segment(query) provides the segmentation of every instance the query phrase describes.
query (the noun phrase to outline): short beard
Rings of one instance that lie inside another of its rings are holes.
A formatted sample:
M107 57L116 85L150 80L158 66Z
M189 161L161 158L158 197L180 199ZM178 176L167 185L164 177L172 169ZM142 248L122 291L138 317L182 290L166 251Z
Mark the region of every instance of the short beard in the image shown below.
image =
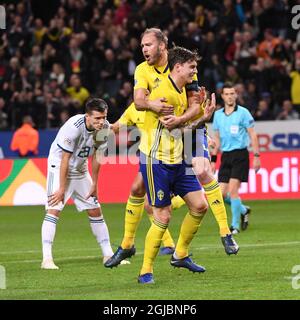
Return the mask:
M157 50L157 51L153 59L153 63L149 63L149 65L155 65L157 62L161 57L161 52L159 46Z

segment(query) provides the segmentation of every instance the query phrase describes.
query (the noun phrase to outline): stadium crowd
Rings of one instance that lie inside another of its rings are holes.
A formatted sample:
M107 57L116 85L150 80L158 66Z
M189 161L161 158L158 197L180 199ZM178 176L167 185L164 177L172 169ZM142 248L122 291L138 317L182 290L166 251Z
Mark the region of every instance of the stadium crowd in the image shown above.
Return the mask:
M156 26L164 30L169 39L169 43L184 46L190 49L197 49L202 58L198 72L199 84L216 93L218 105L221 103L220 94L223 83L229 81L234 83L239 94L239 103L249 109L255 120L298 119L300 111L300 30L293 29L291 25L292 18L291 8L300 1L278 0L169 0L57 0L45 1L23 0L10 2L6 7L6 29L0 31L0 130L10 130L19 127L25 115L31 115L37 128L49 128L61 126L70 116L84 111L84 103L90 95L104 98L109 105L108 120L112 122L118 119L128 105L132 102L133 86L133 76L135 68L143 59L140 44L140 34L145 28Z

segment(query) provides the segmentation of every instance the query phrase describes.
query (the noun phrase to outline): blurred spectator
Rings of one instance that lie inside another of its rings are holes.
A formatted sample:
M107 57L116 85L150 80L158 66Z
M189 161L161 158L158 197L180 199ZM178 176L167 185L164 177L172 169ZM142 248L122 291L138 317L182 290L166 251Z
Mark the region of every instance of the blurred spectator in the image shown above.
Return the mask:
M133 99L133 87L131 83L132 82L124 82L121 88L116 95L115 98L110 98L111 105L108 111L108 116L111 122L114 122L118 120L121 116L125 110L131 103Z
M256 64L250 66L250 78L253 79L256 85L257 89L257 93L260 94L267 91L270 86L270 73L267 66L267 62L262 58L258 58Z
M279 38L275 37L272 30L270 29L266 29L264 33L264 39L259 45L257 51L257 56L262 58L266 60L270 60L273 58L273 54L275 49L281 42L281 40Z
M5 111L5 102L3 98L1 96L0 98L0 130L6 130L8 127L8 120L7 122L8 117L7 113Z
M20 70L20 66L19 59L15 56L11 58L9 62L9 66L5 74L5 82L9 83L13 91L22 89L21 88Z
M47 75L51 72L53 64L56 63L60 62L61 59L58 54L56 49L49 43L45 45L43 53L43 58L42 62L43 72Z
M84 76L87 68L87 61L84 53L81 49L79 43L80 39L74 37L70 39L69 44L69 48L67 52L66 51L65 63L67 75L73 74L75 73Z
M34 45L32 49L32 54L30 58L29 57L28 68L30 72L35 72L33 71L37 69L35 68L40 68L42 64L42 55L40 49L41 48L37 45Z
M70 84L71 86L66 89L66 90L69 95L74 101L76 105L78 105L79 112L82 111L83 111L84 104L85 102L88 98L90 94L88 90L84 87L82 86L80 77L78 76L79 75L73 74L70 79Z
M16 151L18 152L20 157L24 157L29 156L36 155L38 154L39 134L37 130L33 128L34 123L33 123L31 116L25 116L22 121L23 123L21 127L15 131L11 142L11 146L10 147L12 151Z
M254 114L254 118L256 121L260 121L273 120L273 118L272 113L270 109L267 101L265 100L260 100L258 104L257 110L256 110Z
M60 123L59 127L60 127L70 118L70 114L68 110L67 109L63 109L60 113L59 117L60 119Z
M277 115L276 120L294 120L299 119L299 114L294 109L293 111L293 106L290 100L285 100L284 102L283 100L282 108L281 112Z
M114 24L119 25L123 23L124 19L127 19L131 9L129 4L127 0L121 0L116 10L115 11L114 20Z
M40 18L37 18L35 21L35 25L33 29L33 33L35 42L37 45L43 44L42 43L43 38L47 31L47 29L48 28L44 27L43 22Z
M107 93L110 97L115 95L117 93L120 86L121 75L119 71L118 61L116 59L114 51L111 49L106 49L105 51L105 55L102 67L100 73L100 77L102 85L102 91L103 93Z
M61 65L62 64L54 63L52 67L52 72L50 74L50 80L51 80L55 79L60 87L65 85L65 74L63 69Z
M30 91L15 91L12 96L11 101L13 105L11 117L12 117L12 127L15 128L20 126L22 122L23 117L27 115L38 115L37 111L36 113L35 105L33 101L33 93Z
M290 76L292 81L291 86L291 98L295 109L300 113L300 59L299 57L296 61L294 70L290 72Z
M253 115L256 108L257 108L258 102L258 97L257 93L256 86L255 82L251 81L246 85L247 90L244 98L245 103L245 107L247 107L251 113Z
M237 71L236 67L233 65L228 65L226 69L225 82L229 82L235 84L236 84L241 81L241 80Z
M234 2L233 0L223 0L223 6L220 7L220 11L219 22L220 27L225 28L231 36L233 34L235 30L239 27L240 23L240 22L236 13Z
M23 68L20 68L20 76L21 88L19 89L26 91L26 90L28 91L32 90L32 86L30 78L29 80L29 75L27 69L25 67L21 67Z

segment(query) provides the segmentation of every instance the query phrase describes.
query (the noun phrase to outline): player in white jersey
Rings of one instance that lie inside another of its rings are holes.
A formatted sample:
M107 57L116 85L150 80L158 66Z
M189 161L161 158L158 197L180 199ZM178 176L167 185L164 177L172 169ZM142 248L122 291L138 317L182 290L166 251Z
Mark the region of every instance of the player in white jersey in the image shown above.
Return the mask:
M46 205L46 215L43 222L42 229L43 261L41 265L41 269L59 269L54 263L52 255L52 245L54 240L57 222L60 214L69 198L72 198L78 211L87 210L92 231L101 247L104 263L113 253L110 242L108 229L103 217L100 205L97 199L97 183L100 166L94 153L95 149L105 147L106 139L101 142L95 142L96 133L100 130L109 132L109 124L106 119L107 113L107 103L101 99L93 98L86 103L86 113L77 115L70 118L61 128L51 146L48 159L47 189L48 201ZM93 155L92 162L92 178L88 171L88 157Z

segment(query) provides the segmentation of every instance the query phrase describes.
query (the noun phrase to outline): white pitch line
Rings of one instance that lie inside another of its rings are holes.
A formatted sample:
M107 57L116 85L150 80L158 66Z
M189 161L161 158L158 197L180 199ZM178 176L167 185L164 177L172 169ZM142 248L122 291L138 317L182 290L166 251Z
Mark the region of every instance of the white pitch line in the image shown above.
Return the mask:
M95 256L74 256L62 258L55 258L55 261L60 261L71 260L82 259L99 258L101 261L102 264L102 257L99 255ZM41 261L41 259L35 259L31 260L15 260L3 262L1 260L1 264L8 264L25 263L40 263Z
M41 252L41 248L40 250L28 250L20 251L22 250L16 251L12 251L0 252L0 256L3 255L9 255L20 254L35 253L39 253ZM99 252L99 249L95 248L68 248L67 251L96 251L98 250ZM65 252L66 250L66 248L62 249L55 249L55 252Z
M283 246L287 246L300 245L300 241L295 241L291 242L280 242L276 243L254 244L244 244L240 247L242 248L251 248L264 247ZM97 256L100 260L101 256L102 255L89 256L73 256L62 258L56 258L55 261L60 261L71 260L82 259L97 258ZM30 260L22 260L0 261L1 264L5 264L26 263L32 263L41 262L41 260L39 259L34 259ZM205 250L218 249L222 249L222 247L220 246L212 246L214 245L208 246L206 245L205 247L201 247L193 248L192 250L198 251ZM84 248L81 249L77 248L76 250L74 249L68 250L71 251L87 251L88 249ZM141 255L144 253L141 251L136 253L136 255ZM89 250L93 251L97 251L97 249L90 249ZM42 251L33 251L36 253L40 253ZM58 251L62 251L66 252L63 250L56 250L56 252ZM25 252L27 251L23 252L21 253L27 253Z
M254 248L259 247L280 246L284 246L295 245L300 244L300 241L293 241L291 242L264 243L260 244L243 244L242 243L241 248L247 247L249 248L253 247ZM99 249L97 248L88 248L84 247L82 248L70 248L66 250L66 248L62 249L55 249L55 252L63 252L90 251L99 251ZM26 250L22 251L21 250L17 251L12 251L0 252L0 256L3 255L26 254L29 253L39 253L42 251L40 250ZM206 250L222 248L222 246L221 245L217 245L203 244L203 247L198 247L193 249L196 250Z

